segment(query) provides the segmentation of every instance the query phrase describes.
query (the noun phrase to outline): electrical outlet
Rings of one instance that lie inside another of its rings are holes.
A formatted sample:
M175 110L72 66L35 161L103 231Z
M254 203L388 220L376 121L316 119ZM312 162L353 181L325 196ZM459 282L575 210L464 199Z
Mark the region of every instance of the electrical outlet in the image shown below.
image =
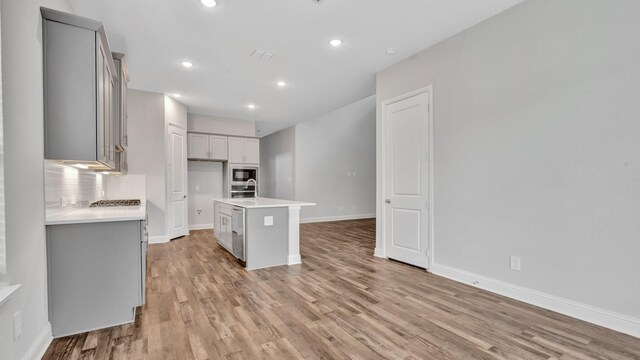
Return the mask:
M344 211L344 206L339 206L339 211Z
M13 336L14 340L16 340L20 337L22 329L22 313L19 311L13 315Z
M274 222L273 216L264 216L264 226L273 226Z
M72 194L70 198L70 203L73 205L75 205L77 201L76 199L76 195Z
M196 209L196 215L202 215L203 213L203 209Z
M353 211L356 211L356 207L355 204L352 208Z
M67 205L67 198L63 196L61 197L60 198L60 205L63 207Z
M195 190L196 192L200 191L200 186L198 185L195 186Z
M510 256L510 268L513 270L520 271L521 269L521 258L518 256Z

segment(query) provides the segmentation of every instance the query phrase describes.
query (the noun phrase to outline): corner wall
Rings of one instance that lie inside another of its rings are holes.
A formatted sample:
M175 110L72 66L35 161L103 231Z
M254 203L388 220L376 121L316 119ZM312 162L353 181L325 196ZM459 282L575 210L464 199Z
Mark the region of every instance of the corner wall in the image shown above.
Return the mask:
M529 0L378 73L377 80L378 166L381 162L381 102L428 85L434 85L434 199L435 263L431 271L466 282L478 281L480 286L592 321L640 336L640 282L637 256L640 252L640 145L639 141L640 85L640 3L634 0L591 1L573 0ZM509 270L509 255L519 255L522 260L522 271ZM380 187L376 198L379 209L384 198ZM383 246L379 232L377 248Z
M163 94L129 89L128 94L128 129L129 145L127 149L128 153L129 173L146 175L147 209L149 217L149 225L150 241L155 242L168 241L166 213L166 191L165 124L165 106Z

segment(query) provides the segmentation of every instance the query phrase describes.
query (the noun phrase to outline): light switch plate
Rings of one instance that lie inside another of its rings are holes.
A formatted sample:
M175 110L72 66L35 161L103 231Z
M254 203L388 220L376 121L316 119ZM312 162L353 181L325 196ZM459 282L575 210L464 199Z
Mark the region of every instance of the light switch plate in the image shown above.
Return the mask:
M273 226L274 223L273 216L265 216L264 219L264 226Z

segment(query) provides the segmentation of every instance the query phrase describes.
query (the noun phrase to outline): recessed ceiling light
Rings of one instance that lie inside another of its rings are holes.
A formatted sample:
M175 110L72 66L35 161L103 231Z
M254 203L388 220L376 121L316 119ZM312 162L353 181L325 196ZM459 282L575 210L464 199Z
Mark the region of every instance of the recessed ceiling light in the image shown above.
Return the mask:
M254 104L249 104L246 106L250 109L255 109L256 107L256 105Z
M392 55L396 54L396 49L394 48L389 48L385 50L385 54L388 55Z
M214 0L201 0L201 2L204 6L209 7L215 7L217 4L218 3Z
M188 61L184 61L180 63L182 64L181 65L186 68L191 68L193 65L194 64Z
M330 45L335 46L333 47L337 47L343 44L342 40L338 39L333 39L329 41Z
M285 87L287 85L286 82L282 81L278 81L280 82L277 82L277 85L280 87Z
M171 94L171 95L176 98L179 98L183 95L179 93L175 93Z

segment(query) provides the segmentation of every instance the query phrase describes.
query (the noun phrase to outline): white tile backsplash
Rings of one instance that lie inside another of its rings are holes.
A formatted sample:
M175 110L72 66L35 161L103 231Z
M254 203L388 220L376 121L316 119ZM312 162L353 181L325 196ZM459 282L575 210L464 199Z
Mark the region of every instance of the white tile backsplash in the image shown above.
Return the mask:
M78 169L73 167L60 165L53 161L45 160L45 206L47 214L70 207L85 207L92 202L105 198L106 188L106 184L105 175L99 174L93 171L89 170Z

